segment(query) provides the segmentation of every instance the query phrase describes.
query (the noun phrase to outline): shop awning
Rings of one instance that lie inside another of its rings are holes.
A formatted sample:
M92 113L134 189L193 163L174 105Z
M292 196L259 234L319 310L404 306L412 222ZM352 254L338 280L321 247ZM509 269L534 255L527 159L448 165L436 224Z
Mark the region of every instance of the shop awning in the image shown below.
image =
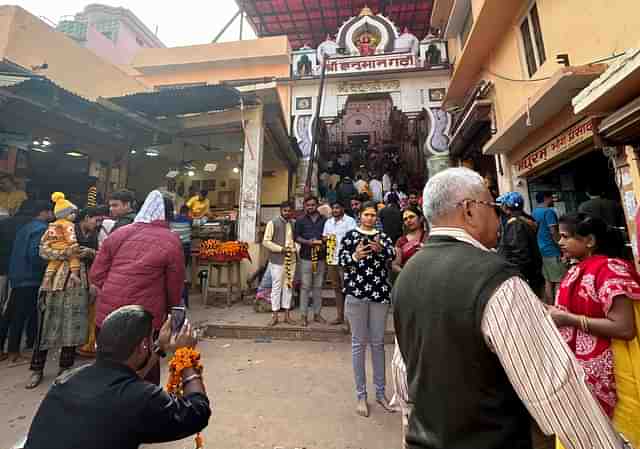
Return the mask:
M310 0L236 0L239 7L243 8L251 25L259 37L287 35L292 47L296 49L308 44L315 47L325 39L327 34L335 35L341 25L348 19L359 14L363 7L368 6L376 14L380 13L390 18L401 31L405 27L420 38L426 36L429 30L430 19L433 0Z
M182 88L168 89L152 92L146 92L111 98L109 100L121 107L153 118L160 117L170 117L194 113L200 113L225 110L237 107L240 103L241 94L237 89L221 84L196 86ZM252 99L245 99L245 104L250 103Z
M601 64L586 66L566 67L559 70L547 81L543 85L529 101L529 105L523 105L518 111L483 148L484 154L505 154L509 152L521 142L530 134L545 125L548 120L570 105L574 96L605 71L606 66Z
M474 139L478 132L490 125L491 121L492 100L478 100L474 101L466 113L461 123L456 129L454 134L451 139L450 148L450 154L455 157L462 154L467 147L470 141Z
M640 95L640 49L632 49L627 51L611 64L605 72L591 83L572 100L575 114L595 114L610 113L614 111Z
M635 144L640 143L640 96L624 106L614 113L610 115L600 123L598 130L601 137L607 142L618 144Z

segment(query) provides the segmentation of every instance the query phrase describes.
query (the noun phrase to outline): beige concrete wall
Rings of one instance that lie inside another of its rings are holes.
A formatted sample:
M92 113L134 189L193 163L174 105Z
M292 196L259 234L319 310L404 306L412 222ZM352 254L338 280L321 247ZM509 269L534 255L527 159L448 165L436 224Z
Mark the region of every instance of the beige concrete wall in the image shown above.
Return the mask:
M146 84L153 87L193 83L217 84L224 81L232 81L279 78L288 78L290 74L290 45L286 36L273 37L231 42L170 48L153 48L141 50L134 59L131 66L134 71L139 72L139 79ZM277 87L287 126L290 119L291 90L289 86L282 84Z
M56 31L44 22L18 6L0 6L0 58L6 58L27 68L45 63L50 67L40 72L62 87L89 99L94 99L100 96L106 97L117 96L143 91L148 89L143 83L129 76L117 67L104 60L61 33Z
M283 168L275 171L275 176L271 177L263 176L262 182L261 205L275 205L287 200L288 198L288 189L289 177L288 170Z
M552 75L559 67L554 58L557 54L568 53L572 65L577 66L589 63L617 52L640 45L640 29L636 12L640 14L640 6L636 0L567 0L563 1L549 0L537 0L538 7L547 60L535 73L533 78L543 78ZM521 50L519 25L529 2L523 1L523 13L518 17L514 17L513 25L492 53L486 67L493 72L510 78L521 79L528 79ZM499 79L485 73L484 78L494 79L496 87L496 109L498 129L513 116L540 87L542 83L536 82L513 82Z

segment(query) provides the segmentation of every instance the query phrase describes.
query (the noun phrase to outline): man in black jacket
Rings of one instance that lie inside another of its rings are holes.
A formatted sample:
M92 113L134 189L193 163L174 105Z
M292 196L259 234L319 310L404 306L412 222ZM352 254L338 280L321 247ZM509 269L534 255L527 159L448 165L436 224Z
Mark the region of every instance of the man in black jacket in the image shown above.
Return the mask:
M203 385L201 373L192 368L182 370L182 397L167 393L160 387L144 381L144 372L156 363L168 348L171 331L170 319L164 324L157 342L153 344L152 315L139 306L125 306L111 313L104 321L97 340L96 362L63 374L54 383L42 402L33 420L24 449L136 449L142 444L176 441L198 433L206 427L211 414L210 404ZM186 324L176 339L176 347L193 347L196 343L190 324Z
M496 198L501 207L504 215L498 247L498 253L517 269L527 281L534 292L541 294L544 286L544 279L542 275L542 260L537 241L537 225L534 219L527 216L523 211L524 199L519 192L510 192Z

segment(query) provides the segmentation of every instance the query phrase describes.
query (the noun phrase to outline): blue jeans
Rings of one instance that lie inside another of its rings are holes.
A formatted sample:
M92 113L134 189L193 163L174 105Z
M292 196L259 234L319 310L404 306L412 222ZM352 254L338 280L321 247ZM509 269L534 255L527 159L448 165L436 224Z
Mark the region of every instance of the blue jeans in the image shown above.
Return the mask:
M385 395L385 361L384 338L387 315L389 308L389 304L375 303L359 299L349 294L346 298L345 314L350 323L352 335L352 360L355 379L357 398L359 400L367 398L366 385L366 370L365 365L367 344L371 345L374 384L376 388L376 399L383 399Z

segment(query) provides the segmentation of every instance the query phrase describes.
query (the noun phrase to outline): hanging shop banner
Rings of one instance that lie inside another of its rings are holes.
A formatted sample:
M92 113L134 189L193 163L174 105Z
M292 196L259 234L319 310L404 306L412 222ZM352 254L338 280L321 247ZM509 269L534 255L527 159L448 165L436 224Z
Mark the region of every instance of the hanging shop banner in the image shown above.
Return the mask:
M535 169L563 153L564 153L589 139L593 137L593 123L591 119L587 119L571 127L544 145L528 154L514 164L515 175L519 177L525 176Z

